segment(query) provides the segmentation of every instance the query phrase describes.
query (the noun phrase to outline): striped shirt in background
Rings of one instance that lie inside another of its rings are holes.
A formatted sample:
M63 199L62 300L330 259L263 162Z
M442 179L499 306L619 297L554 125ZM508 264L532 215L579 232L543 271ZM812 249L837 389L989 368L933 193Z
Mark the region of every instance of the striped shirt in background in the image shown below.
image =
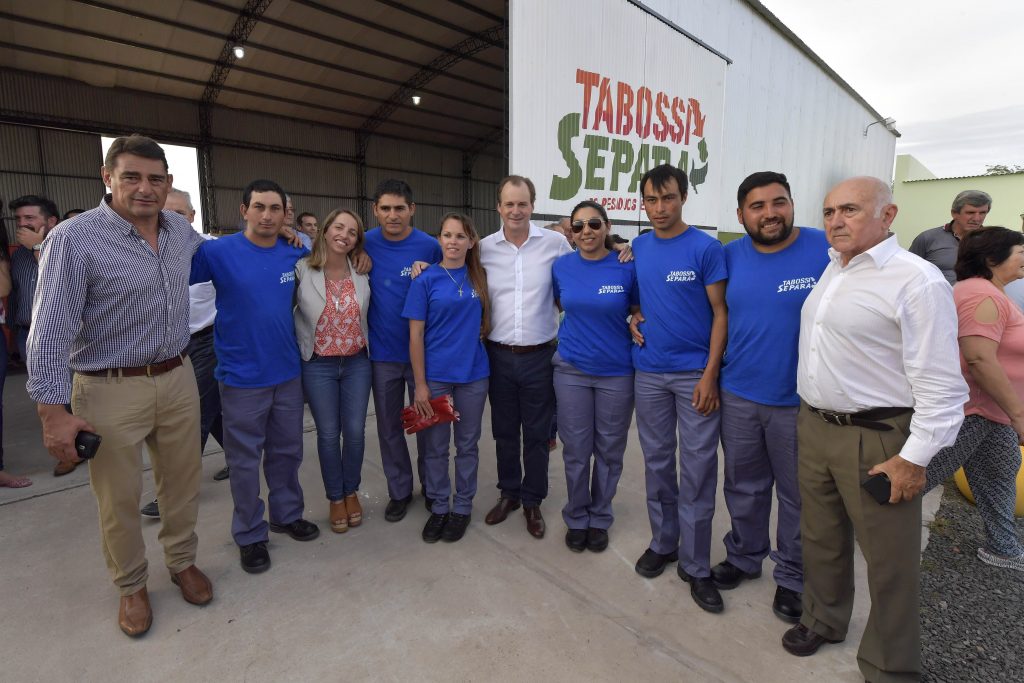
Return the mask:
M38 265L35 258L35 252L20 245L11 256L11 266L12 291L8 300L10 316L8 322L12 325L29 328L31 323L31 309L38 276Z
M160 362L181 353L189 341L189 302L188 285L192 255L204 240L182 216L170 211L161 211L157 255L129 222L117 215L109 205L109 194L98 207L59 224L45 240L39 266L39 276L33 306L33 322L28 341L28 393L38 403L58 405L70 403L70 372L141 366Z

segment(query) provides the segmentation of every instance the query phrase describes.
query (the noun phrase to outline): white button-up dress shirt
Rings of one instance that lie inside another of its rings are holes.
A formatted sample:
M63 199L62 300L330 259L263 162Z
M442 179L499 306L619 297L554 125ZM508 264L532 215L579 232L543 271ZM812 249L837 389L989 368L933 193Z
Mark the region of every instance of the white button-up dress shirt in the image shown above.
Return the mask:
M555 258L573 251L566 238L558 232L544 229L531 223L528 238L520 248L505 239L504 228L481 240L481 261L487 273L488 288L491 304L491 331L488 339L498 343L519 346L531 346L551 341L557 335L558 319L552 288L551 269Z
M908 439L900 455L908 461L925 467L938 450L953 443L963 419L963 407L969 391L960 371L957 316L949 284L935 266L901 248L894 235L842 266L839 253L830 249L831 261L802 307L799 348L798 393L811 407L849 413L884 407L912 407L914 411Z

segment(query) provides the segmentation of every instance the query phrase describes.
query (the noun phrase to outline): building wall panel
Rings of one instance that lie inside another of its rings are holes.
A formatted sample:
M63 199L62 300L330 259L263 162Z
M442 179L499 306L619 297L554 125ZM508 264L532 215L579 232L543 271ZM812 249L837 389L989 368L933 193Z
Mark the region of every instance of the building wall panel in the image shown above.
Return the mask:
M864 137L864 127L875 120L876 116L744 0L696 0L684 4L670 0L645 0L646 5L733 60L726 73L724 153L717 156L722 164L719 227L725 230L742 231L735 218L735 191L742 179L754 171L774 170L786 173L792 186L797 224L820 226L821 202L831 185L851 175L871 174L888 182L892 176L896 136L877 124Z

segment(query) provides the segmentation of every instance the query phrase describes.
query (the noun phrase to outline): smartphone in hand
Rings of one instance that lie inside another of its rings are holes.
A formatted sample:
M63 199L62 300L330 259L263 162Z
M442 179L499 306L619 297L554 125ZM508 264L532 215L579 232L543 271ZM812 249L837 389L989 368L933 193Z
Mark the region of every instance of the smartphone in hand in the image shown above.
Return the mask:
M84 460L92 459L95 455L101 443L102 439L99 435L93 432L83 431L79 431L75 440L75 448L77 456Z
M889 503L891 496L891 482L888 476L883 472L870 477L863 482L861 486L880 504L884 505Z

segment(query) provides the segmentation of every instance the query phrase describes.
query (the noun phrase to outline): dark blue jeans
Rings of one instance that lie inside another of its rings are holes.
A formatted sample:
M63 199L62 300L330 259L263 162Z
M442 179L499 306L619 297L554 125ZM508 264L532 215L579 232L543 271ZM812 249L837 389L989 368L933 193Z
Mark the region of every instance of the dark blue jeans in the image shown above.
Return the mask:
M201 453L205 448L208 438L211 434L223 448L224 443L220 392L218 383L214 376L217 363L213 342L214 338L212 325L192 335L186 351L192 362L197 383L200 400L200 419Z
M365 444L365 424L372 378L372 369L367 353L364 349L353 356L315 356L302 364L302 378L304 391L317 429L317 442L319 461L327 499L338 502L359 489Z

